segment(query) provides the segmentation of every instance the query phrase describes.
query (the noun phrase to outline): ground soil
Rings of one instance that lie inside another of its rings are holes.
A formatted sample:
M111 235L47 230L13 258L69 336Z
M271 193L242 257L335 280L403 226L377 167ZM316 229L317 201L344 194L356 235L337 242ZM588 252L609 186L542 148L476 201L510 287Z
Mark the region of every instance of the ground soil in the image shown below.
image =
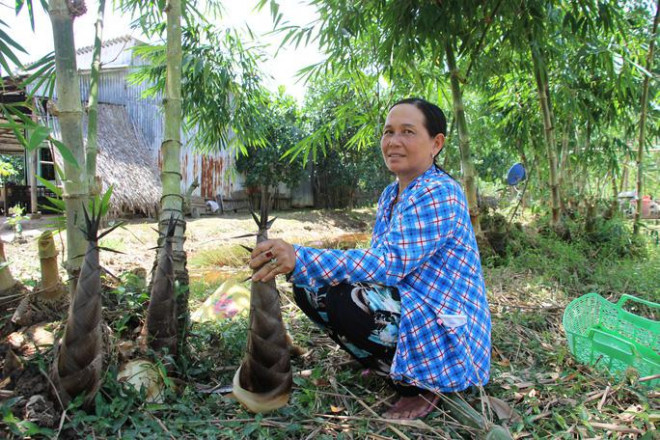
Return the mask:
M34 355L34 346L29 343L18 343L12 352L4 342L7 335L13 340L29 330L24 328L17 332L9 334L19 328L4 321L0 325L0 339L3 343L0 347L0 382L4 372L11 377L11 385L6 380L0 384L0 399L9 396L37 396L29 400L21 400L21 416L42 426L51 427L57 423L59 415L53 408L53 402L47 398L47 384L44 374L24 361ZM371 209L350 211L317 211L311 210L272 213L277 218L270 230L270 237L284 239L290 242L323 245L347 236L359 236L362 240L371 229L375 212ZM1 301L4 318L11 316L23 294L29 292L39 283L40 275L37 241L43 231L54 230L55 216L46 216L41 218L26 220L21 223L22 231L20 235L6 222L6 218L0 218L0 238L4 243L5 254L13 277L21 282L22 286ZM109 272L116 275L142 268L148 273L152 267L157 241L157 224L155 219L131 219L125 220L125 225L113 231L100 242L101 246L117 250L122 253L101 251L101 265ZM187 218L185 247L189 262L193 260L196 254L238 244L253 245L255 240L254 236L239 238L235 237L256 232L257 228L251 214L243 212L224 215L205 215L196 219ZM59 258L63 263L66 246L66 232L54 233ZM48 327L48 335L61 330L58 325ZM67 273L60 267L60 277L66 281ZM200 268L203 272L217 271L208 267ZM120 220L108 220L108 227ZM189 270L196 271L195 267L189 263Z
M337 210L333 211L306 210L274 212L273 216L277 217L270 231L270 238L281 238L294 243L323 243L345 234L370 232L373 222L375 210L366 208L350 211ZM102 265L112 273L118 274L141 267L149 271L152 265L157 241L156 223L155 219L128 219L124 226L115 230L101 241L100 245L123 253L101 252ZM244 234L255 233L257 228L250 214L246 212L221 215L204 215L197 219L187 218L187 224L185 248L188 254L189 262L196 253L222 247L231 244L240 244L253 245L254 241L253 237L239 239L233 238ZM56 219L52 216L47 216L34 220L26 220L22 222L22 237L18 237L4 217L0 217L0 237L5 243L5 251L13 277L22 281L39 279L39 263L37 251L37 237L47 229L52 229ZM59 259L65 257L63 250L66 246L66 234L63 230L61 234L55 234L55 242L60 254ZM109 225L118 220L109 220Z

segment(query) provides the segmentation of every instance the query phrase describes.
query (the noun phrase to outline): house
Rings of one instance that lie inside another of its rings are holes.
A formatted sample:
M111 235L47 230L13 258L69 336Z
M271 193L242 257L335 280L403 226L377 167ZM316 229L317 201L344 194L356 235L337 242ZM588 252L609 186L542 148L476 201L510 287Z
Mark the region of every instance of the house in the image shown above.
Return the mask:
M162 95L148 96L144 93L152 87L150 83L136 83L130 75L146 62L133 50L144 43L129 35L105 41L102 45L101 58L102 67L99 78L98 97L98 143L97 174L101 179L104 192L112 184L111 214L139 213L153 217L159 205L162 189L160 178L162 160L160 148L164 135L164 120L162 112ZM196 183L192 197L203 210L207 200L214 200L224 205L247 207L244 179L235 169L235 151L224 148L206 148L204 153L194 152L190 142L193 134L183 131L181 154L181 190L183 195ZM51 145L45 145L36 152L34 158L29 158L15 138L7 145L3 144L3 134L0 130L0 155L10 146L14 154L25 155L26 171L23 185L16 185L6 204L32 206L28 188L34 187L39 198L37 205L43 205L46 189L28 181L28 176L36 175L56 182L55 164L62 160ZM80 81L82 103L85 107L89 98L93 45L76 50L76 58ZM313 205L311 182L307 181L292 191L280 184L278 190L280 199L284 199L286 203L279 203L280 207L300 207ZM53 129L54 138L60 137L58 120L54 115L54 106L46 96L45 90L36 90L34 117ZM0 92L0 102L11 97ZM84 113L83 128L86 139L86 113ZM237 196L242 199L232 203Z
M40 168L39 156L36 151L32 154L28 155L12 130L6 126L8 122L4 113L0 115L0 154L6 162L18 164L15 171L20 172L18 176L7 177L3 175L0 187L0 211L3 215L7 215L10 208L17 205L27 208L31 205L42 205L47 204L47 197L56 195L43 186L38 186L32 170ZM3 87L0 91L0 103L7 105L22 103L26 101L26 95L20 84L23 78L11 78L7 77L2 80ZM42 174L48 180L55 178L55 169L48 150L40 156L43 161ZM24 107L20 110L32 118L36 118L29 108Z
M134 84L129 77L138 66L144 63L132 50L143 43L133 37L125 36L104 42L102 48L102 68L99 79L98 108L98 146L97 173L101 178L104 192L111 184L113 188L111 203L115 214L138 213L153 216L159 204L161 195L160 171L162 159L160 149L164 133L163 127L162 100L160 96L142 96L151 84ZM218 195L228 196L242 188L242 178L234 169L234 153L226 149L204 154L193 151L189 144L190 136L183 132L181 155L181 189L184 194L196 180L199 185L192 193L193 198L204 199L216 200ZM34 161L26 157L26 176L36 174L48 180L56 180L54 163L61 159L52 146L44 145L37 153ZM88 102L93 46L77 49L77 64L79 71L83 106ZM36 114L32 116L52 128L54 136L59 138L59 125L51 103L45 98L45 94L37 89L35 102ZM6 133L0 133L0 153L25 154L19 143ZM30 202L23 199L12 201L29 206ZM85 113L83 124L85 132L87 127ZM31 183L24 181L22 187L29 187ZM5 94L4 100L11 98Z

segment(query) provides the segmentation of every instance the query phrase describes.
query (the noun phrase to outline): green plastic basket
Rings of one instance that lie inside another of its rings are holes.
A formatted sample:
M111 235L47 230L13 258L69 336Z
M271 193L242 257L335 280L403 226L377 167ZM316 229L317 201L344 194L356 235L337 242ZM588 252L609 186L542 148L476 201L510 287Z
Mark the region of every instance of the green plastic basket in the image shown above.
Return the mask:
M606 369L617 377L629 367L637 369L641 378L660 374L660 321L640 316L624 309L623 305L630 301L643 305L655 315L660 313L660 304L640 299L625 293L615 305L596 293L588 293L574 300L566 307L563 318L563 325L566 332L570 350L580 362ZM643 382L644 386L660 387L660 378Z

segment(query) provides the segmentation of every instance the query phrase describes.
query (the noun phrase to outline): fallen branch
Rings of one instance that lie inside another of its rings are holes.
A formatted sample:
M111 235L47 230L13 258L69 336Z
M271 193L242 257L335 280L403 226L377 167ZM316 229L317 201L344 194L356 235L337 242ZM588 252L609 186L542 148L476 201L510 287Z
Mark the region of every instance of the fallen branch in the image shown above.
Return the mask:
M644 382L653 380L658 379L660 378L660 374L654 374L656 375L647 376L639 379L639 382Z
M644 432L638 429L625 426L617 425L611 423L589 422L592 427L611 431L624 433L643 434Z
M600 412L602 409L602 408L606 401L608 396L609 390L610 392L611 387L608 385L605 390L603 394L602 398L599 402L597 406L597 408Z

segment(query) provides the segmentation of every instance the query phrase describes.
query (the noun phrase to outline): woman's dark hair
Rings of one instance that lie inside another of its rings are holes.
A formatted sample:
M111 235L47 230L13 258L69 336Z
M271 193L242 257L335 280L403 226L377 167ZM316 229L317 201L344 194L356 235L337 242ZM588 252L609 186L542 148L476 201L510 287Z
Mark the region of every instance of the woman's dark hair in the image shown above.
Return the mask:
M442 110L436 105L421 98L413 97L399 100L391 106L390 110L394 107L401 104L408 104L413 105L421 111L425 118L425 126L430 136L433 137L440 133L446 136L446 130L447 124L445 116Z
M446 118L443 111L436 105L421 98L414 97L403 99L398 101L391 106L390 110L396 106L402 104L409 104L414 106L420 110L423 113L425 121L425 126L430 136L434 137L438 134L442 134L446 137L447 127ZM452 176L443 169L435 162L440 152L434 157L434 164L436 168L453 178Z

